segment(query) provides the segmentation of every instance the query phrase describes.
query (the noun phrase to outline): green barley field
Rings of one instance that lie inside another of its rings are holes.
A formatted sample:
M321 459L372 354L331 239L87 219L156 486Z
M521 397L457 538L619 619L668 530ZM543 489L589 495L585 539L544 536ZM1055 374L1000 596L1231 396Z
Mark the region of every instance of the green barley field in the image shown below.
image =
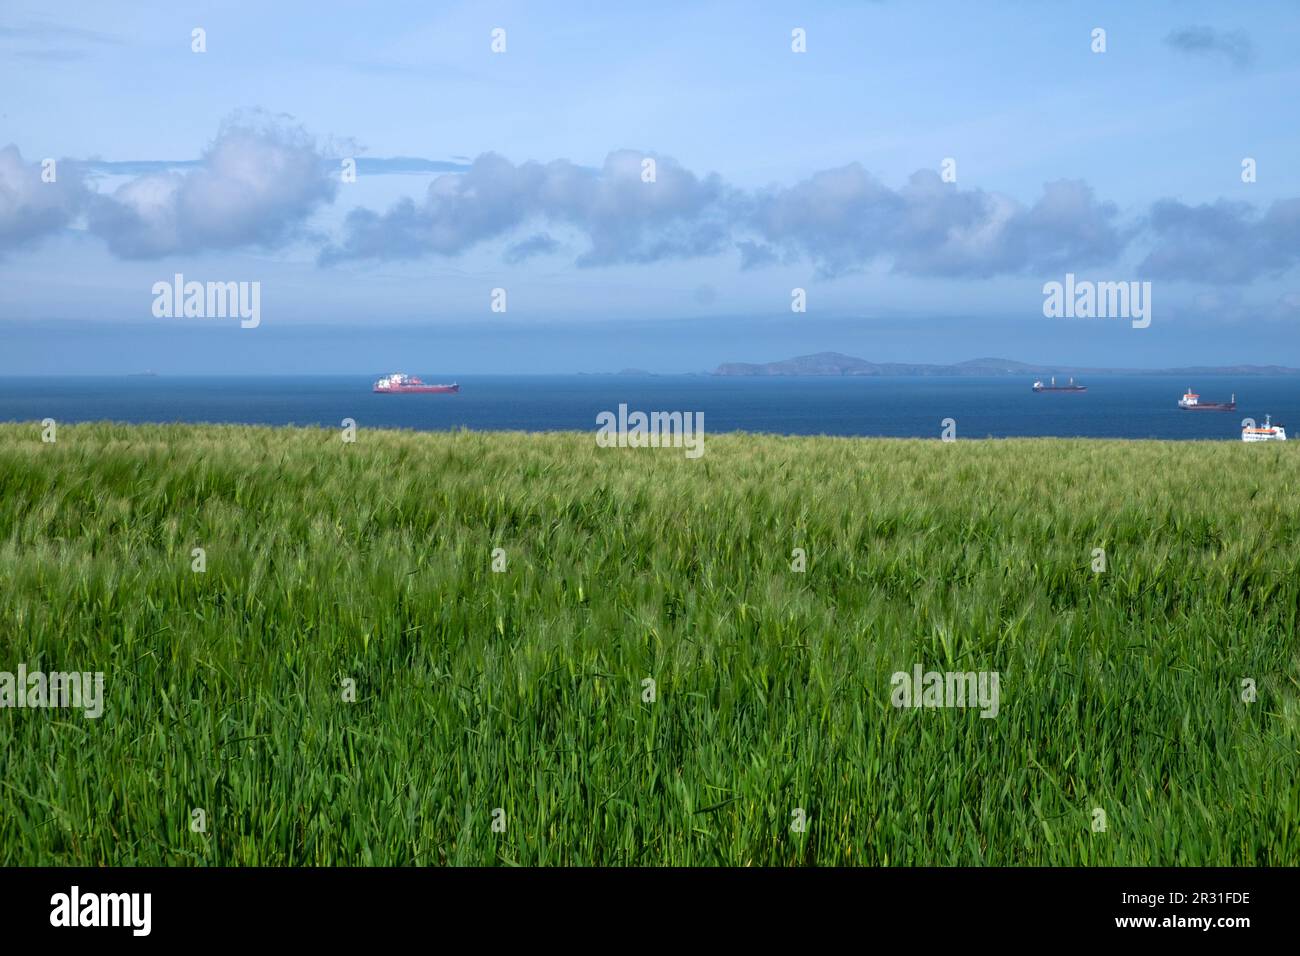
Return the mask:
M350 445L335 430L208 426L63 425L49 445L35 423L0 425L0 670L103 671L104 714L95 720L73 710L0 708L0 864L81 865L1294 865L1300 852L1300 446L1078 440L922 441L710 435L700 460L671 449L597 449L591 434L361 432ZM890 675L914 669L999 673L1000 709L893 707Z

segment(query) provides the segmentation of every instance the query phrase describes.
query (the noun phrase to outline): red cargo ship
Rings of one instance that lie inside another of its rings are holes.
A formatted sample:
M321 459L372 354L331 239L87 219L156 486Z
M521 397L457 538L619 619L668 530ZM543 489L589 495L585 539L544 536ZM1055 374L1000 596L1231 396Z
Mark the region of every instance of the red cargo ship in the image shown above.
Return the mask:
M459 389L459 384L427 384L417 377L411 376L404 373L394 373L381 378L374 383L373 392L378 393L457 393Z

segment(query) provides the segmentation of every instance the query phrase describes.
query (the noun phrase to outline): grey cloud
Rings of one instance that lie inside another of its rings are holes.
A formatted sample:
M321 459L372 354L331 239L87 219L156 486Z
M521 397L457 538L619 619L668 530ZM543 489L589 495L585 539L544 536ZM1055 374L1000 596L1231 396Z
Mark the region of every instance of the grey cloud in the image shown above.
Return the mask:
M935 171L919 170L900 191L881 184L857 163L818 174L789 189L770 191L755 201L751 222L770 247L783 247L813 260L822 275L833 276L861 268L879 259L892 259L894 272L923 276L974 277L1051 270L1064 266L1082 266L1112 259L1122 250L1125 240L1114 224L1118 210L1111 204L1097 202L1090 187L1079 181L1061 181L1045 185L1043 196L1030 208L1002 195L981 190L963 190L942 181Z
M1253 46L1248 36L1242 31L1220 31L1208 26L1191 26L1169 33L1165 38L1166 44L1177 51L1197 55L1223 56L1236 67L1245 67L1253 58Z
M669 158L656 157L655 182L642 181L642 164L649 154L626 150L610 153L600 170L579 166L567 160L516 164L492 152L476 158L466 173L442 175L431 182L421 203L406 198L382 213L357 208L348 214L342 241L323 250L320 261L325 265L345 259L401 259L429 254L457 255L484 241L499 237L532 220L575 228L587 237L588 247L577 259L578 266L642 263L712 254L724 248L729 236L725 189L718 176L697 177Z
M756 269L776 262L779 258L774 249L770 246L749 240L740 240L735 245L741 256L741 266L742 270Z
M540 233L513 244L505 251L504 260L507 264L519 264L535 256L552 254L559 250L561 246L560 242L548 234Z
M17 146L9 145L0 151L0 252L38 240L70 225L84 207L89 193L83 177L76 164L70 161L57 161L54 166L54 182L45 182L42 177L43 168L40 162L25 162Z
M791 187L768 190L749 201L747 222L771 248L781 247L801 253L816 263L823 274L836 275L859 267L884 254L888 248L892 225L902 213L902 198L875 179L859 164L853 163L840 168L818 172L808 179ZM748 248L751 263L756 249Z
M1070 180L1047 184L1042 197L1030 208L998 194L956 188L931 171L917 172L901 190L887 188L857 163L817 173L795 186L746 193L727 186L716 176L698 177L667 158L657 158L655 183L643 182L641 152L612 152L599 170L581 167L567 161L513 163L494 153L478 157L466 173L435 178L421 203L406 198L383 212L357 208L348 215L342 240L321 252L324 265L348 259L400 259L432 254L453 256L536 221L575 228L588 240L579 267L709 256L734 248L744 269L805 258L824 276L840 275L888 258L897 272L916 275L976 277L1086 265L1116 257L1126 241L1115 225L1116 207L1097 201L1088 185ZM526 241L507 250L508 261L520 262L535 250Z
M1011 255L1026 263L1026 268L1033 271L1054 270L1110 262L1120 255L1132 236L1132 230L1117 227L1118 208L1114 203L1097 200L1093 189L1081 180L1058 180L1044 184L1042 195L1034 205L1013 218L1008 228L1008 245Z
M107 242L112 253L124 258L155 258L171 254L248 246L275 247L299 235L307 218L320 206L333 200L339 180L337 172L331 173L313 139L299 128L260 117L226 122L197 165L184 171L170 168L149 172L118 187L111 195L95 195L88 206L89 229Z
M1245 283L1262 276L1279 275L1300 262L1300 198L1274 201L1262 215L1249 203L1222 201L1194 206L1171 200L1161 200L1153 205L1147 224L1156 245L1139 266L1142 273L1153 278L1167 278L1226 284Z

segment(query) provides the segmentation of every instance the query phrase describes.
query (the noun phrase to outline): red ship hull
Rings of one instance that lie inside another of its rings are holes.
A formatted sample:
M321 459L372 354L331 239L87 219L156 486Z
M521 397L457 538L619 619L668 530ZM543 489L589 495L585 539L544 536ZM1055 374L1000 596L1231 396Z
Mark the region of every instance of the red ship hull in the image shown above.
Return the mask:
M405 385L385 387L374 387L373 392L378 393L459 393L459 384L451 384L449 385Z

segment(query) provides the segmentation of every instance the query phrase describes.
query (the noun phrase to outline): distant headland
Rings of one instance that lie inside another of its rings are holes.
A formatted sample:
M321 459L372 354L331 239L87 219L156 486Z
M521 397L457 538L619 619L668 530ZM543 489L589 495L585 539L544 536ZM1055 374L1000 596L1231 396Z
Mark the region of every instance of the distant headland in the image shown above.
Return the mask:
M1300 375L1300 369L1273 365L1202 366L1156 369L1085 367L1030 364L1002 358L978 358L951 365L896 363L877 363L836 352L822 352L769 363L723 363L711 374L719 376L1013 376L1121 374L1187 376L1210 375L1258 375L1263 376Z

